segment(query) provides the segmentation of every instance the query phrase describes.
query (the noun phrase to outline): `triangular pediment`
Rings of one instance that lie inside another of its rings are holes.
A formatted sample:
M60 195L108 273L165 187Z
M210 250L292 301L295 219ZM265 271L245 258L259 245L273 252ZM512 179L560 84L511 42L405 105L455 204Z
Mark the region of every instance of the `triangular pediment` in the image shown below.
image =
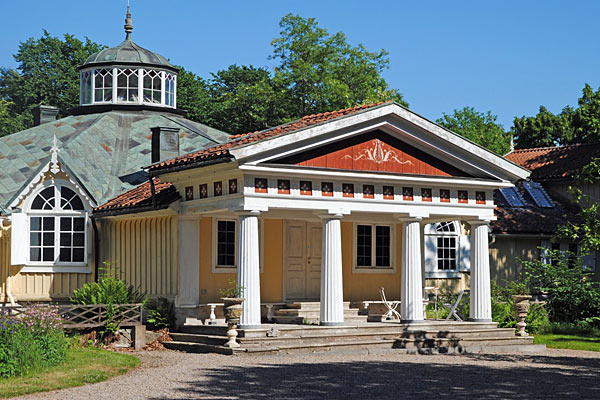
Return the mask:
M274 163L312 167L360 171L386 172L404 174L414 174L436 176L458 176L462 177L469 176L465 172L386 133L379 131L375 131L334 143L325 145L281 159L274 161Z

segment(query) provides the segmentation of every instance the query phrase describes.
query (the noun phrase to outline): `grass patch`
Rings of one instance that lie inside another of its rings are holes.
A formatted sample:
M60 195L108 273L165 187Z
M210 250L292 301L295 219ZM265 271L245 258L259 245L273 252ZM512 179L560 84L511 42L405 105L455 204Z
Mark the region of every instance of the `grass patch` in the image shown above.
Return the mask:
M119 353L93 348L70 347L67 352L66 361L60 365L36 372L30 375L0 379L0 398L5 398L39 392L43 392L88 384L103 381L112 377L123 374L140 365L140 361L137 357L127 354Z
M550 348L593 351L600 351L600 338L571 335L555 334L537 334L534 338L534 344L544 344Z

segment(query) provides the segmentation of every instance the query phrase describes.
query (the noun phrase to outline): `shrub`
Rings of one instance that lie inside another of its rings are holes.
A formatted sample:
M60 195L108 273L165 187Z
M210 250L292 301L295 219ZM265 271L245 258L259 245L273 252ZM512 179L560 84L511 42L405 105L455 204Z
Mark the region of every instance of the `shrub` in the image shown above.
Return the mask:
M6 377L16 375L25 375L40 368L48 367L59 364L65 360L68 343L62 328L62 321L58 313L57 307L51 306L35 305L25 310L20 318L0 316L0 377Z
M549 252L550 265L540 260L532 261L522 261L525 272L529 279L532 289L537 292L548 294L547 310L551 320L555 322L576 322L600 316L600 290L594 286L590 276L589 270L582 266L581 259L573 254L565 255L558 250Z
M98 282L91 282L86 284L79 289L75 289L71 298L71 302L75 304L126 304L145 303L146 299L146 294L140 291L139 289L127 284L121 280L108 275L99 279Z
M146 294L139 289L131 285L127 285L124 281L116 278L110 275L105 275L96 282L91 282L86 284L79 289L75 289L71 298L71 303L88 305L93 304L105 304L107 308L105 316L105 321L103 335L105 340L109 342L119 329L121 322L114 317L119 313L118 304L134 304L141 303L145 305L146 301Z
M174 303L163 297L153 299L149 300L144 309L148 312L147 322L149 325L150 329L160 329L167 328L171 330L175 327L175 312Z

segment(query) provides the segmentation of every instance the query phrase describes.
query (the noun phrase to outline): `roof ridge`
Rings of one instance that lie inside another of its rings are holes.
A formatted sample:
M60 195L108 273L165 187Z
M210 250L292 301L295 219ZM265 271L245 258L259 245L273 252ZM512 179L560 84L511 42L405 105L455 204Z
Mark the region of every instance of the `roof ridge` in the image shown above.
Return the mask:
M302 121L328 115L329 114L337 114L346 112L351 111L358 111L364 109L370 108L384 104L388 103L392 103L395 101L391 100L389 101L365 104L355 106L336 110L313 114L306 115L291 121L272 127L267 128L262 130L244 133L240 134L230 135L230 139L237 139L255 134L266 133L273 130ZM343 114L338 117L344 116Z
M574 143L576 144L571 144L558 146L554 146L536 147L521 149L516 149L507 154L507 155L516 153L533 152L533 151L548 150L552 151L565 149L575 147L587 146L600 145L600 143Z

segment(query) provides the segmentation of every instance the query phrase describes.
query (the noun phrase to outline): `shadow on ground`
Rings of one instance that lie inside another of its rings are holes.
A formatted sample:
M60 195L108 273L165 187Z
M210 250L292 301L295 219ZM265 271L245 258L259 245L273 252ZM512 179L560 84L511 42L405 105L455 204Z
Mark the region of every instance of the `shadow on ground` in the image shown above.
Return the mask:
M235 366L197 371L200 378L199 382L187 382L178 390L180 394L190 398L269 399L359 399L444 398L467 398L471 399L490 398L504 399L509 398L531 399L566 398L600 398L600 360L571 357L488 355L448 356L456 358L456 363L396 362L325 362L327 355L323 355L324 362L258 365L261 359L256 359L257 365L245 367ZM510 362L510 366L489 364L495 361ZM476 363L463 364L461 357Z

